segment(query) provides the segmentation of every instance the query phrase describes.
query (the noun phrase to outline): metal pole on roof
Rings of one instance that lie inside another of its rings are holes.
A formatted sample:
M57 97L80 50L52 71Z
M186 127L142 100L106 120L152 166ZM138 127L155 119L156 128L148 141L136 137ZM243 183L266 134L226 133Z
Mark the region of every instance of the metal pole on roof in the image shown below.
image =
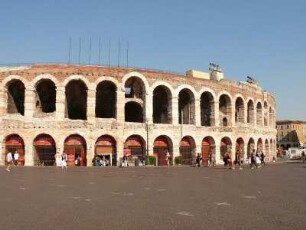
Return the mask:
M99 37L99 53L98 60L98 64L101 65L101 37Z
M81 38L79 38L79 48L78 61L79 66L81 62Z
M89 60L88 62L90 65L91 61L91 38L90 36L89 49Z
M111 41L109 40L108 54L108 66L110 66L110 62L111 52Z
M69 44L68 59L68 64L72 63L71 62L71 57L72 49L71 51L72 47L72 39L70 36L69 40Z

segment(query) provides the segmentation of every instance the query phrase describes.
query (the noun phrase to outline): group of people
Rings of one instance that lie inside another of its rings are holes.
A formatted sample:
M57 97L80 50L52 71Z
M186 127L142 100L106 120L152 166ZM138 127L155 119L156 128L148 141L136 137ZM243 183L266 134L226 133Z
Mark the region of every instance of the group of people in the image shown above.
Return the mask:
M232 158L230 152L231 151L226 152L223 157L224 165L228 167L230 169L235 169L235 167L239 167L239 169L242 169L241 164L242 166L243 160L243 154L238 150L237 149L235 156L234 162L233 163ZM262 166L260 165L265 165L265 156L262 150L257 150L257 153L254 148L251 154L249 159L247 159L249 164L250 164L251 169L258 168Z
M256 153L254 148L250 156L250 165L251 169L258 168L262 165L265 165L265 156L263 152L264 151L257 151Z
M93 165L96 166L103 166L101 167L109 166L110 164L110 160L105 157L105 155L102 156L96 155L93 160Z
M212 166L213 168L216 164L216 162L215 153L211 152L212 153L209 153L207 162L207 166L210 167ZM199 167L200 167L201 161L203 161L203 160L199 153L198 152L196 159L196 166Z
M17 151L17 149L14 153L13 155L10 151L6 154L6 162L7 166L6 167L6 171L8 171L9 172L12 165L18 166L19 153Z
M67 168L68 164L67 165L68 160L68 156L64 151L61 156L60 166L63 168ZM81 155L77 155L76 157L75 155L75 159L74 162L75 166L81 166L82 159Z

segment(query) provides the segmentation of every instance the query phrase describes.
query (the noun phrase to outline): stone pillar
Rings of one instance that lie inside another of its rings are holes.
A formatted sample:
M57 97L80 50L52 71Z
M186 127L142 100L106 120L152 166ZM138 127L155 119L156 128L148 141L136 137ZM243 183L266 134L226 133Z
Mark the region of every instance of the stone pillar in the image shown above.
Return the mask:
M221 155L220 150L220 143L216 143L216 144L215 148L216 146L215 152L216 160L216 164L223 164L223 162L224 164L223 159L220 159Z
M87 93L87 121L90 123L95 123L95 115L96 99L96 89L93 87L89 87Z
M116 118L118 123L122 123L122 125L125 121L125 94L124 90L122 90L118 88L116 94L117 92L116 109Z
M173 96L172 99L172 124L174 125L178 125L179 123L178 118L179 120L178 105L178 98L177 96Z
M6 114L7 100L7 89L5 86L4 88L0 88L0 115L1 117Z
M242 159L245 164L247 158L248 144L249 143L245 143L243 147L244 155L243 154L243 159Z
M26 139L24 140L25 148L25 153L24 151L25 157L24 155L25 159L25 166L34 166L34 147L32 141L34 140L30 139ZM31 134L30 137L32 138Z
M235 109L236 110L235 102L233 103L232 101L231 110L230 125L231 127L235 127L236 125L235 116L235 111L236 113ZM237 123L239 122L238 120Z
M3 136L1 134L1 140L3 141L0 141L0 165L5 165L5 153L6 155L5 150L5 141Z
M62 86L57 86L56 91L56 119L61 120L63 120L65 117L66 110L65 105L66 100L65 95L65 88Z
M119 166L120 160L121 157L122 159L124 152L124 141L121 140L117 142L116 150L117 152L117 166Z
M88 138L87 141L88 139L87 146L87 154L86 159L87 157L87 162L86 166L88 167L92 166L92 161L94 157L95 147L94 143L92 143L93 141Z
M219 111L219 103L217 100L215 103L214 101L214 106L215 120L215 126L218 127L220 126L220 122Z
M24 111L25 120L30 121L32 120L34 114L35 108L35 90L33 86L28 86L25 90Z
M248 113L248 109L247 102L245 102L244 105L244 125L247 124L248 124L247 119Z
M148 121L149 124L152 124L153 122L153 95L151 91L147 93L146 94L145 106L145 110L144 112L145 118L144 122Z
M195 125L197 126L201 126L201 110L200 99L195 99Z

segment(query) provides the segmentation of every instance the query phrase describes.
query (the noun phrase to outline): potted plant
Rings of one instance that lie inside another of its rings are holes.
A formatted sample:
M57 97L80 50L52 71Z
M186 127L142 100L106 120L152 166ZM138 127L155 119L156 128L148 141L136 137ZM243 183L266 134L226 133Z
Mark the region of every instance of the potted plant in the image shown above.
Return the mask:
M175 165L181 165L182 161L182 157L180 156L176 156L174 159Z

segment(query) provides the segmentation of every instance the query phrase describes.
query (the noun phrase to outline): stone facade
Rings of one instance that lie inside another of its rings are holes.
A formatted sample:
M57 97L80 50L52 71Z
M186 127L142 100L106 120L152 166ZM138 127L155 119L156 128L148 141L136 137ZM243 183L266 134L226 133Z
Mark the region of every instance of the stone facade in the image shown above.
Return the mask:
M298 147L302 146L306 144L306 121L292 120L278 120L277 122L276 120L277 136L277 147L281 148L280 151L287 149L291 147Z
M92 66L57 65L34 65L28 67L13 69L8 68L0 70L1 83L0 88L0 138L0 164L4 165L6 152L11 151L8 146L21 145L24 156L24 164L28 166L36 165L37 155L39 151L43 154L44 150L37 150L45 145L52 145L54 149L55 159L60 158L61 154L78 141L83 143L83 149L85 158L84 165L91 166L92 160L98 151L104 154L109 145L113 145L111 150L117 165L124 154L131 154L160 157L156 164L164 165L165 151L170 153L172 161L178 156L183 156L187 163L189 158L193 161L197 152L207 159L208 152L215 152L218 165L222 163L222 156L225 151L230 151L233 157L238 148L242 153L245 160L252 148L264 150L268 162L276 155L275 98L255 84L225 80L201 79L188 74L184 75L141 69ZM102 147L98 150L99 139ZM53 102L55 107L49 107ZM52 90L54 86L54 95Z

